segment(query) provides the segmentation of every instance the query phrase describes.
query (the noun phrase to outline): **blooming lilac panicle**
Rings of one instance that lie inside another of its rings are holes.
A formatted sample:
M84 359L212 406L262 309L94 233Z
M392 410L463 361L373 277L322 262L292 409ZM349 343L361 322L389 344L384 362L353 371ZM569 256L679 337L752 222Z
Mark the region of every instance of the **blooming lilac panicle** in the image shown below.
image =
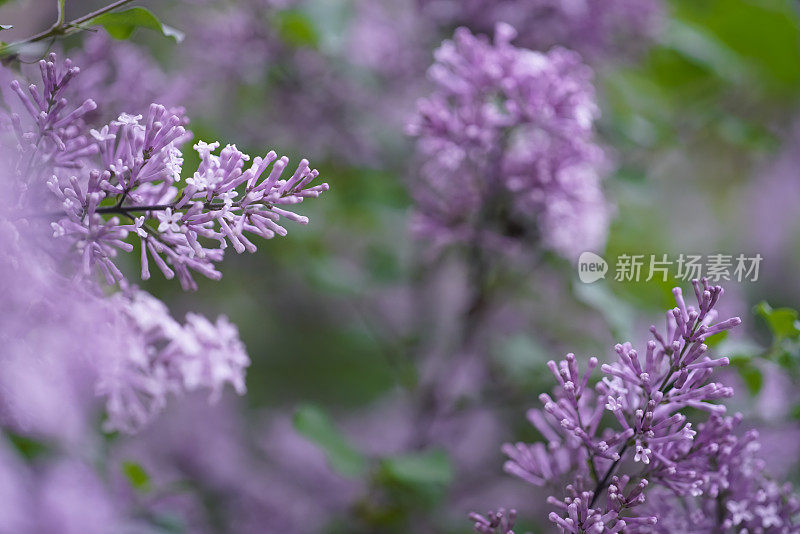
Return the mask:
M145 114L121 113L103 127L91 128L87 121L96 104L90 98L75 108L64 95L80 72L68 59L61 65L52 54L40 64L42 87L30 86L26 93L17 81L12 82L13 110L3 121L1 182L10 193L0 200L0 241L6 254L0 261L2 301L12 318L0 324L0 337L6 349L0 357L0 425L26 434L74 442L96 418L97 396L105 402L106 429L134 433L163 408L169 397L204 389L216 400L228 383L240 394L245 392L245 370L250 362L236 329L224 316L213 322L197 314L188 314L183 324L172 318L163 302L128 285L116 263L116 253L140 248L142 278L149 278L151 262L169 278L177 275L184 288L196 288L191 271L219 279L216 265L228 243L239 252L256 250L249 236L271 237L286 234L281 218L305 224L307 219L291 211L292 206L327 190L327 184L310 185L318 175L304 159L293 173L284 173L289 160L272 152L252 159L232 145L195 143L201 161L194 175L182 181L183 159L181 148L191 137L182 113L152 103ZM91 275L100 272L109 284L119 283L121 291L106 297Z
M43 95L32 88L28 97L16 81L11 84L31 116L35 127L25 132L17 115L11 117L20 144L28 149L19 165L37 169L29 178L49 174L45 179L51 195L50 203L59 215L52 225L53 236L67 242L79 256L83 276L99 271L111 285L125 278L114 261L118 251L132 252L135 246L127 240L130 232L135 232L140 250L142 279L150 278L150 259L167 278L177 277L184 289L196 289L192 271L216 280L222 276L214 264L221 260L228 243L238 252L257 250L246 234L268 239L287 232L280 219L306 224L308 219L287 209L292 205L317 196L328 189L328 184L310 185L319 174L303 159L290 177L282 176L289 160L272 152L245 165L251 158L230 144L214 155L219 144L198 142L194 147L201 156L201 165L179 193L183 156L180 147L191 137L184 127L187 119L154 103L145 116L124 113L100 129L88 129L79 119L96 105L90 99L72 112L63 114L68 105L66 99L56 100L63 87L79 73L67 59L60 71L52 54L49 62L42 62ZM63 172L64 167L79 169L74 174Z
M706 339L741 324L737 317L717 322L715 307L723 293L722 287L709 285L706 280L693 282L697 307L687 305L679 288L673 290L677 306L668 313L665 333L651 327L652 337L642 355L628 343L616 345L616 362L600 366L605 377L593 387L588 377L599 362L590 358L587 371L580 374L575 356L570 353L561 363L547 363L559 384L554 395L541 394L544 410L532 410L528 417L548 443L505 445L506 471L534 485L567 483L565 498L550 497L547 501L557 509L548 516L563 532L675 532L677 509L707 517L705 528L698 521L690 521L703 532L746 527L748 532L796 532L800 528L799 503L789 487L780 487L764 478L762 463L756 459L757 441L754 431L737 438L734 431L742 416L725 417L725 407L716 402L733 394L732 389L711 380L715 368L729 364L727 358L710 358ZM687 420L686 407L710 413L707 421L696 426ZM614 425L603 425L602 419L605 414L613 416ZM645 499L654 493L659 499Z
M507 24L497 24L493 43L460 27L452 40L445 41L435 53L436 61L428 73L435 86L431 96L419 102L417 115L409 126L410 133L418 137L418 148L423 160L421 177L412 190L417 203L419 231L439 242L478 241L486 246L503 245L538 235L545 245L572 260L585 250L602 248L606 238L609 211L600 184L605 158L602 150L594 143L592 126L599 113L591 81L591 72L576 53L556 48L545 54L512 46L515 30Z

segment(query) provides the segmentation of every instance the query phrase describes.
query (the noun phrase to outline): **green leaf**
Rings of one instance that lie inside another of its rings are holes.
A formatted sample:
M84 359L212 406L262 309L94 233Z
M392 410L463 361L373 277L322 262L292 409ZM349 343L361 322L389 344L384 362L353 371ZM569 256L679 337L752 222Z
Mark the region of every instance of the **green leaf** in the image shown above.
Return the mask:
M753 355L742 353L734 354L728 357L730 365L735 366L743 366L749 364L753 359Z
M763 386L764 377L762 371L757 367L753 365L745 365L739 367L739 372L750 394L754 396L759 394Z
M276 14L274 18L274 23L281 40L290 45L297 47L317 47L319 43L319 37L311 20L306 14L298 10L285 10Z
M672 21L666 29L662 38L663 46L672 49L693 61L708 68L721 78L737 83L747 79L748 73L740 57L713 36L705 32L701 27L697 27L690 24L677 21Z
M133 488L141 492L146 492L150 490L150 477L143 467L138 463L131 461L123 461L121 467L123 473Z
M794 379L800 379L800 339L784 339L773 346L770 357L785 369L793 373Z
M380 469L381 478L387 481L409 486L446 486L453 480L453 469L447 453L441 450L432 450L402 455L385 459L381 462Z
M762 302L757 305L755 310L758 315L765 319L772 333L777 340L790 339L797 339L800 335L800 322L798 319L798 312L790 308L780 308L774 309L767 302Z
M800 28L795 0L706 0L674 0L671 7L675 18L697 29L701 28L704 34L718 42L719 46L704 53L712 55L705 58L719 72L718 68L737 67L729 63L729 59L715 54L724 47L726 57L728 51L737 56L737 62L743 67L758 74L753 81L770 89L795 91L800 83Z
M13 28L13 25L0 24L0 30L8 30Z
M165 37L169 37L173 39L177 42L181 42L184 38L184 34L178 30L167 25L161 23L157 17L150 11L141 7L135 7L125 10L105 13L91 19L84 24L88 26L103 26L106 30L113 38L122 40L130 38L135 29L140 27L150 29L162 33Z
M729 331L723 331L708 337L704 341L704 343L707 347L712 348L717 346L721 343L725 341L728 337Z
M303 405L296 410L293 419L294 427L298 432L323 449L331 468L344 476L351 477L358 477L366 473L367 459L359 452L353 448L327 415L318 407L311 405Z
M51 447L45 443L38 441L37 440L20 434L16 434L12 432L6 431L5 434L8 439L14 447L25 459L32 460L46 455L51 452Z

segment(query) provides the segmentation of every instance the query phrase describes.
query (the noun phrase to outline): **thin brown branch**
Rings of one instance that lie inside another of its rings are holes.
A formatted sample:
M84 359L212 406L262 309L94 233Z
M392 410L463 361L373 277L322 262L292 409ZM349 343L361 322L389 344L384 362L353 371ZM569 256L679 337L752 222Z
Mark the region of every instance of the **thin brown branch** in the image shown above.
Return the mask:
M0 47L0 56L10 55L17 51L22 46L47 39L52 37L65 36L81 30L81 24L85 23L96 17L114 10L122 6L131 2L133 0L118 0L110 4L93 12L87 14L68 22L63 22L63 13L59 13L59 19L51 27L46 30L27 38L10 43Z

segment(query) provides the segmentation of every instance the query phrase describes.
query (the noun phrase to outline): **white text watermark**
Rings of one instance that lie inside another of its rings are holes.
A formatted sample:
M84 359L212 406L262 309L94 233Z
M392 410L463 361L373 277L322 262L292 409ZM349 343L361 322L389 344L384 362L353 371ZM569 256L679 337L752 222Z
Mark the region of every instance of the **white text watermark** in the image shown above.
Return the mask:
M674 255L664 254L619 254L612 263L614 269L609 273L609 263L603 257L588 251L579 255L578 270L579 279L585 283L591 283L604 278L608 275L618 282L639 282L660 281L665 282L670 279L687 281L704 277L714 283L722 281L754 282L758 280L760 267L763 257L759 254L750 255L740 254L678 254Z

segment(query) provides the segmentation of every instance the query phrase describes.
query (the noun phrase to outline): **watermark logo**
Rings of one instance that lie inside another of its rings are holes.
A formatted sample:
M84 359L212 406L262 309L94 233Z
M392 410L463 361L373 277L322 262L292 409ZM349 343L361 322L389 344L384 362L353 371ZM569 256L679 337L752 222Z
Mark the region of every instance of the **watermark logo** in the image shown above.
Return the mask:
M701 255L683 254L672 256L665 254L620 254L612 264L614 266L613 279L618 282L649 282L654 279L665 283L669 278L686 281L703 277L714 283L722 281L754 282L758 280L763 257L759 254L750 255L714 254ZM587 251L580 255L578 263L578 273L580 281L589 284L606 277L609 267L605 259L594 253Z
M609 268L608 263L600 256L592 252L586 251L581 254L578 261L578 273L580 281L588 284L604 278Z

